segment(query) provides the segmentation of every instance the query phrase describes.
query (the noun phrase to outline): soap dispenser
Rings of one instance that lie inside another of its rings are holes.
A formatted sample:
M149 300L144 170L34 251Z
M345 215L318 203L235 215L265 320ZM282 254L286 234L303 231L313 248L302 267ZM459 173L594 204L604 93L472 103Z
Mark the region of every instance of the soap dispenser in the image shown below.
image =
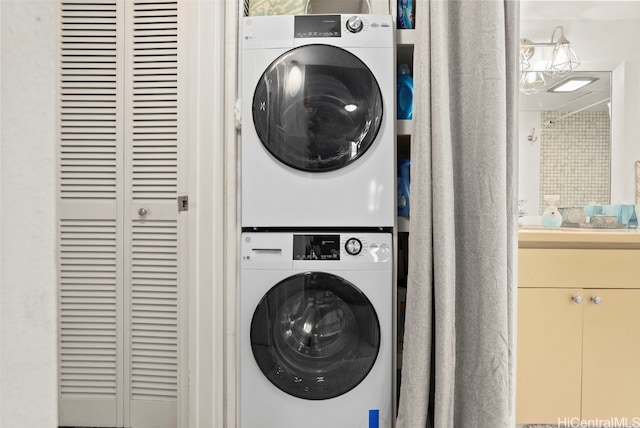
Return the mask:
M544 212L541 220L542 226L549 227L561 227L563 219L557 208L556 203L559 201L560 197L559 195L544 195L544 199L548 204L548 206Z

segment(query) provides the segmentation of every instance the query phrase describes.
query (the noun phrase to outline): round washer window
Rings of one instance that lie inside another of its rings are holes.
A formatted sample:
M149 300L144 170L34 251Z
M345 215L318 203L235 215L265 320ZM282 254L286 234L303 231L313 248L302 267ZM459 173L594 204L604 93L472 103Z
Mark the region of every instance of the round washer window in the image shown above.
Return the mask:
M290 277L275 285L260 301L253 315L250 335L252 350L256 361L262 372L276 387L293 396L305 399L318 400L334 398L355 388L367 375L373 366L378 354L380 342L380 328L378 319L372 304L362 292L351 283L335 275L321 272L307 272Z
M367 66L353 54L341 48L325 45L306 45L286 52L274 61L262 75L255 90L252 109L254 124L258 135L265 148L277 159L290 167L307 172L323 172L341 168L356 160L371 147L379 130L383 112L381 91L375 78Z

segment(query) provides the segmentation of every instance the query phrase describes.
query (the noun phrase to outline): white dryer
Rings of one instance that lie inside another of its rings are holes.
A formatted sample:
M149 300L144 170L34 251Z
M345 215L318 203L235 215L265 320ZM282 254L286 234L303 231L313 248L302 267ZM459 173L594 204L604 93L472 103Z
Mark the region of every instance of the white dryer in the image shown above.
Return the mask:
M364 15L307 15L303 16L264 16L243 18L242 33L241 95L242 113L241 174L241 223L244 228L279 227L295 228L318 227L393 227L395 215L395 74L394 27L390 16Z
M260 232L243 234L241 249L240 321L239 428L351 428L390 427L393 416L393 346L392 237L390 233L353 233Z

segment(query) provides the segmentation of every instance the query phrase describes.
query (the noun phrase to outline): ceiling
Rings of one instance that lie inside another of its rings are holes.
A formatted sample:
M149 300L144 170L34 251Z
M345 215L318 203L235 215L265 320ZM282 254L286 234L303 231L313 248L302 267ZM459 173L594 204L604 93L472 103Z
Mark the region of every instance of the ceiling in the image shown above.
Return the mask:
M529 34L547 34L549 28L554 28L559 22L574 21L583 21L640 20L640 1L614 1L610 0L592 1L523 0L520 4L521 30L521 37L534 38ZM610 97L611 89L611 72L595 72L583 71L578 68L578 72L573 73L573 76L591 76L598 77L597 81L575 92L563 94L549 93L545 90L568 77L552 79L548 77L546 88L537 94L533 95L520 94L520 111L533 111L552 110L569 112L581 109ZM594 110L604 110L608 108L605 101L589 109ZM550 35L542 39L532 39L536 42L546 42L550 40ZM538 48L540 58L545 56L544 48ZM564 35L571 41L571 34ZM531 69L541 69L539 65ZM581 52L576 52L579 57Z
M553 0L522 0L520 3L520 10L521 20L621 20L640 19L640 1L626 0L628 1L605 0L597 1L563 0L559 1Z

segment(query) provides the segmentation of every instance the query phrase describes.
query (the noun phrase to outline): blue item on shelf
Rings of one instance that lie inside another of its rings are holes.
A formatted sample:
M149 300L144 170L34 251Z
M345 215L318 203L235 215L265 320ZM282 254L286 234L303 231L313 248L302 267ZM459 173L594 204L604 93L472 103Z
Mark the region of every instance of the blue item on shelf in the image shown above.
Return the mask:
M409 217L410 201L410 160L406 159L398 162L398 193L397 198L398 212L398 216L403 217Z
M406 64L402 64L399 68L397 79L397 119L404 120L412 119L413 101L413 79L410 73L409 66Z
M603 205L602 208L602 214L605 215L610 216L614 216L618 218L618 222L621 223L620 219L621 213L621 205L617 204L613 204L609 205Z
M397 16L397 29L415 29L415 0L398 0L397 5L398 9Z
M595 215L598 215L602 213L602 205L601 205L594 202L587 204L584 208L585 214L587 217L591 217Z
M637 228L637 219L635 211L636 206L634 205L625 204L620 206L620 213L618 219L619 224L627 225L628 228L633 228ZM635 227L633 225L631 220L635 218L635 223L636 223Z
M637 211L635 208L638 206L635 206L632 214L631 217L628 222L627 227L627 228L632 229L637 229L638 227Z

